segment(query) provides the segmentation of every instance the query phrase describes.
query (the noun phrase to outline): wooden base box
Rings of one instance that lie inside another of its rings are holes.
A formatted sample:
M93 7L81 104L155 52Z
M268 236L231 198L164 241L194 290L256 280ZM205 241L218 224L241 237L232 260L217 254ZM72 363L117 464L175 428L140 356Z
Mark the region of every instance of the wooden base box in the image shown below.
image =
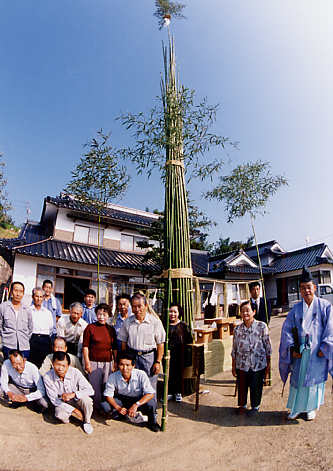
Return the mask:
M212 341L214 332L218 331L216 330L218 329L214 329L207 327L209 326L201 326L203 327L198 327L193 330L196 334L196 344L205 343L203 344L208 343Z

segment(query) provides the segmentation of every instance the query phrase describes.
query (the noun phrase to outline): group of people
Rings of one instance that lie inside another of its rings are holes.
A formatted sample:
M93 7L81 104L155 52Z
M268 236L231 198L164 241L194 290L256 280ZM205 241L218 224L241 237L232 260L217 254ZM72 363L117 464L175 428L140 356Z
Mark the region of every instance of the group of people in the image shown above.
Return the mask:
M72 304L68 315L62 315L60 303L52 294L52 281L45 280L42 287L33 289L31 306L23 305L24 285L20 282L12 282L9 301L0 304L0 331L4 361L1 371L0 399L16 409L23 403L32 403L38 412L44 412L51 403L54 407L55 417L67 424L72 416L81 421L83 429L88 434L92 433L91 417L95 409L106 417L121 420L127 417L131 422L146 422L151 430L157 432L160 428L156 421L156 387L164 353L165 331L160 318L148 312L147 298L138 292L131 297L125 293L117 297L117 310L111 318L108 304L102 303L95 306L96 294L92 289L86 293L83 304L76 302ZM313 420L323 400L325 383L328 373L333 374L333 322L331 304L315 296L316 287L310 271L304 267L300 283L300 290L303 300L289 312L282 327L280 349L280 374L284 385L291 371L291 383L287 407L291 409L289 419L295 419L301 412L306 412L308 420ZM240 311L243 322L234 328L232 354L232 374L236 377L238 390L238 414L254 416L258 413L265 379L269 376L272 347L269 335L270 306L260 295L260 284L256 282L250 285L251 299L241 304ZM183 386L182 376L185 365L185 349L192 341L191 329L181 320L182 307L174 302L169 308L169 346L171 354L169 382L169 400L173 397L176 402L182 402ZM251 409L247 410L248 390L250 394Z
M60 303L52 294L52 281L45 280L42 287L33 289L31 307L22 302L25 290L21 282L11 283L10 300L0 305L0 330L4 360L1 372L1 385L0 398L15 409L25 402L32 402L38 412L45 412L49 402L54 406L55 417L66 424L72 416L81 421L85 432L92 433L91 417L94 409L109 418L128 418L135 422L146 422L151 431L158 432L160 428L156 421L156 387L164 351L165 331L159 318L147 312L147 299L138 292L131 298L126 293L117 297L117 311L111 319L109 307L106 303L95 305L96 294L92 289L86 293L83 304L76 302L71 305L68 315L62 315ZM51 287L47 295L44 289L45 285Z
M325 382L329 373L333 376L333 325L332 306L328 301L315 297L316 287L312 273L304 265L300 280L300 292L303 300L293 306L287 315L282 327L279 351L279 368L280 376L284 386L290 373L290 387L287 408L291 410L287 418L294 421L301 413L306 413L307 421L316 419L316 413L324 401ZM270 375L270 360L272 349L268 327L270 316L270 306L265 307L265 300L259 297L260 291L258 282L250 284L251 299L241 304L240 311L243 322L234 329L232 353L232 373L237 378L238 394L238 405L237 414L242 415L246 413L253 418L258 412L261 400L264 381ZM250 394L251 409L247 411L247 402L248 390Z

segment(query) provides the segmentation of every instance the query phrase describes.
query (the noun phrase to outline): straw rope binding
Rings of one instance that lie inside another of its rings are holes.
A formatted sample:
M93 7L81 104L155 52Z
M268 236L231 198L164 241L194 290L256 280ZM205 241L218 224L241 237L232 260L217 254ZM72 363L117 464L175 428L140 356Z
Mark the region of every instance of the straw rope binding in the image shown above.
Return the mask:
M170 273L170 278L178 279L185 278L192 278L193 276L193 272L192 268L170 268L172 269L163 270L161 277L164 278L168 278L169 276L169 271Z
M167 160L166 165L166 166L171 165L177 165L183 168L184 170L185 168L183 161L175 160Z

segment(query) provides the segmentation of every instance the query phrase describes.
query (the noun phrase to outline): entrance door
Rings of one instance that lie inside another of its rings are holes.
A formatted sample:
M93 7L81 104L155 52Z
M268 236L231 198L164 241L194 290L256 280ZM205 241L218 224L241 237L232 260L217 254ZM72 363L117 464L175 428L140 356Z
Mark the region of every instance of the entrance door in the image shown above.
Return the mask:
M69 309L69 307L73 302L77 302L84 303L84 296L86 292L90 286L90 281L86 279L74 278L65 278L64 297L64 309Z
M280 306L284 306L288 305L289 302L288 297L288 282L287 278L281 278L283 279L278 279L276 280L277 286L277 305Z

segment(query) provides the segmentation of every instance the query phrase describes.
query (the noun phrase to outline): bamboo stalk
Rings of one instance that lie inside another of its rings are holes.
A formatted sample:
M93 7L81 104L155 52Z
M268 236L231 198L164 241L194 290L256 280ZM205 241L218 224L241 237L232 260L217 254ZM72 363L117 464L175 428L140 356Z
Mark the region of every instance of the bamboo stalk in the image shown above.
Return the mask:
M255 242L258 258L260 273L260 275L262 283L263 295L265 308L265 312L266 316L267 326L269 326L268 312L267 307L266 295L265 291L265 287L262 269L260 256L258 247L256 234L254 224L253 217L251 216L252 227L255 240Z

